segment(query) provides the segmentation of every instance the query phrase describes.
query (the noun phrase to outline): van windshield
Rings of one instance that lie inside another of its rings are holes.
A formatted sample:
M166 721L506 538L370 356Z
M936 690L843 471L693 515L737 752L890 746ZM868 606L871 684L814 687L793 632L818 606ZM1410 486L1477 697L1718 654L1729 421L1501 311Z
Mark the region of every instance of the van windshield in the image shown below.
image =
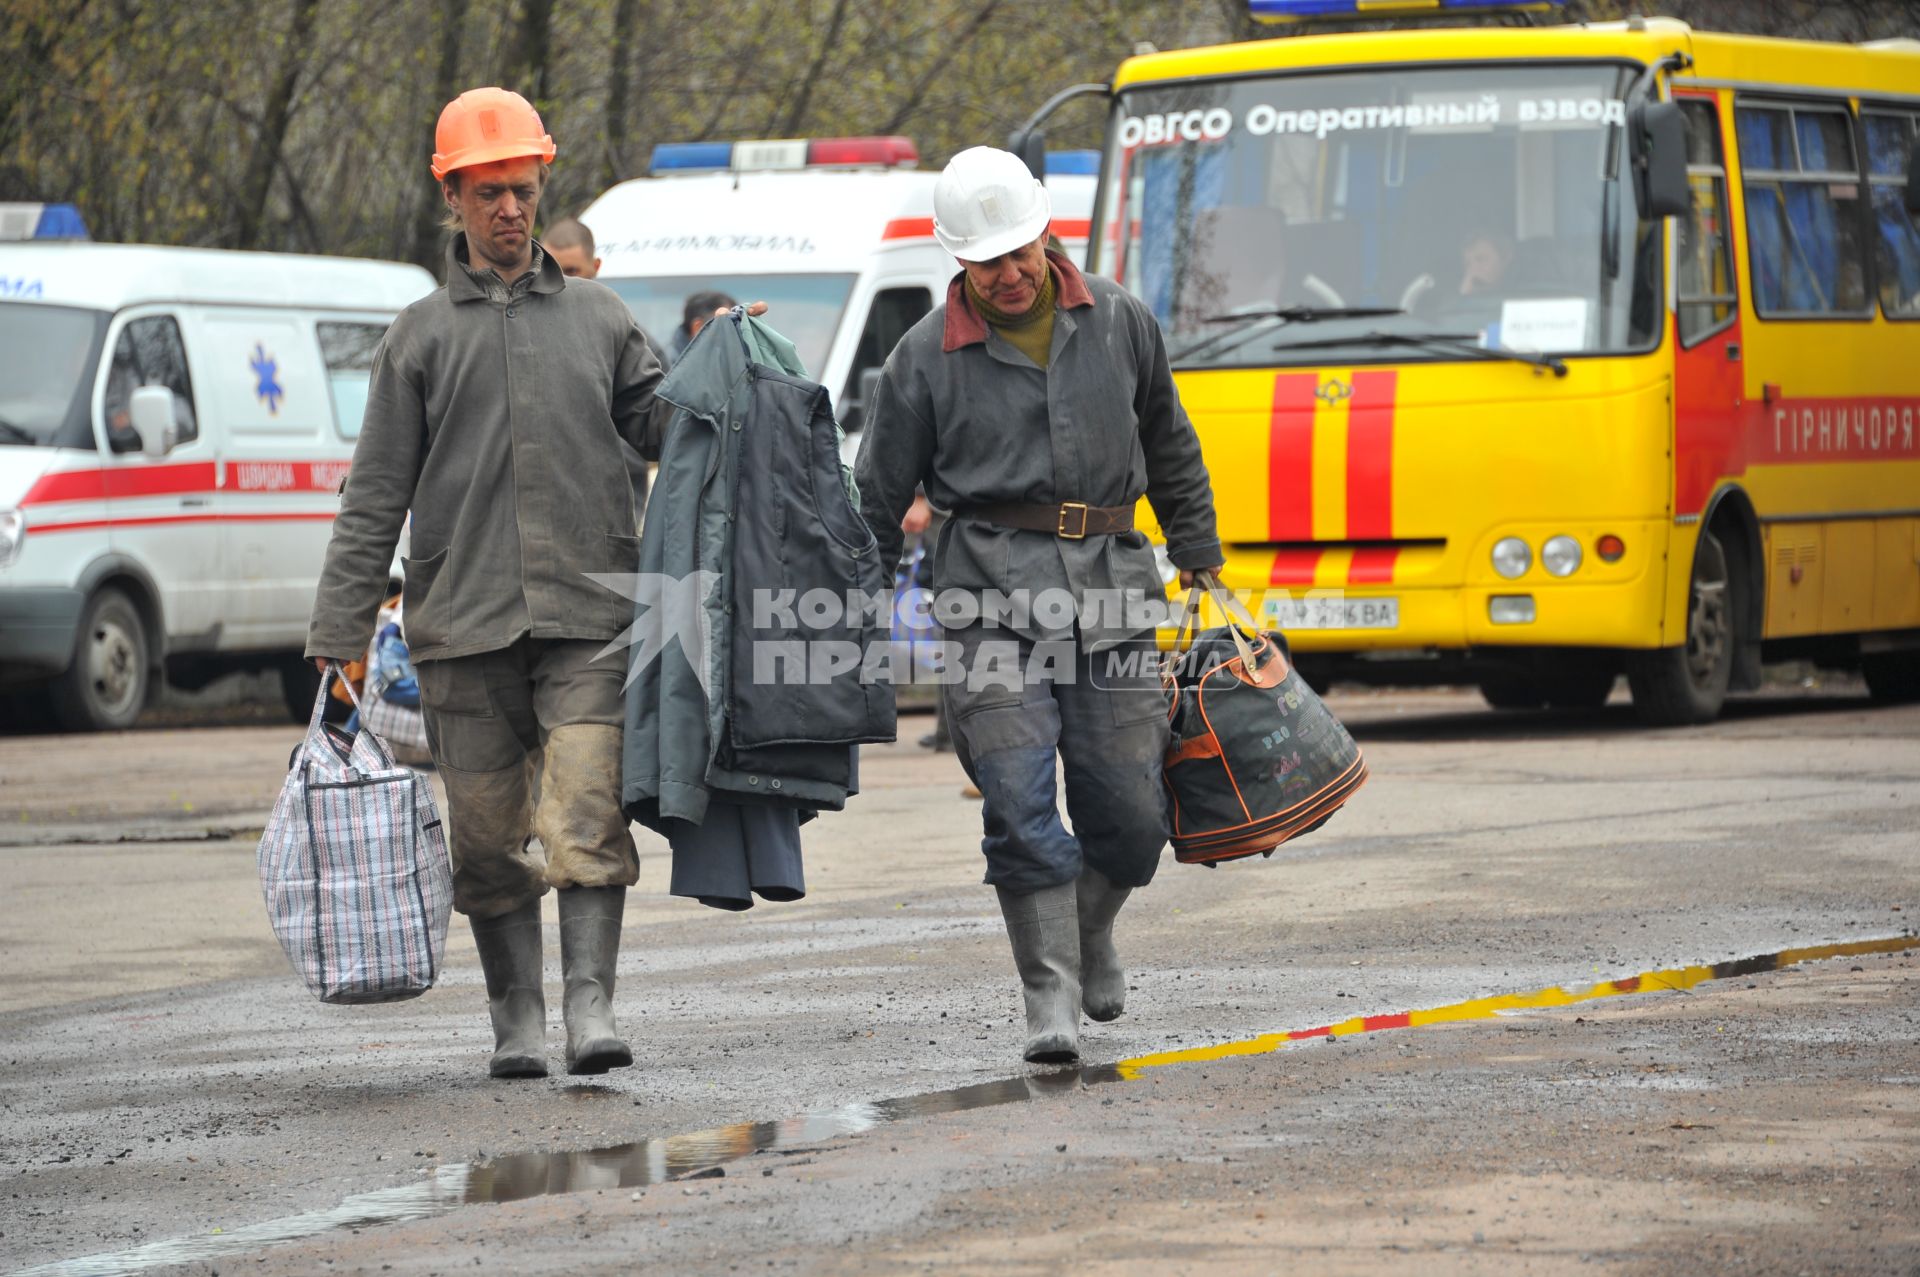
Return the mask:
M853 274L767 274L640 277L601 277L600 282L609 286L625 300L646 332L677 356L688 340L681 326L688 297L701 292L721 292L741 303L765 300L768 304L767 324L794 343L811 377L820 378L855 279Z
M97 361L108 317L105 313L63 307L9 303L0 305L0 446L49 445L89 448L95 446L88 412Z

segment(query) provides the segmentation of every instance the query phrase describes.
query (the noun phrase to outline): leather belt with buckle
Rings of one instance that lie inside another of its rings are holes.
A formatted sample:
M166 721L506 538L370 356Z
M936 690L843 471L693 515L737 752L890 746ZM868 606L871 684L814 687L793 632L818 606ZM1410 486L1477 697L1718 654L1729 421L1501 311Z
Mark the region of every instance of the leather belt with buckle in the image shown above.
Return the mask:
M1103 507L1070 501L1057 504L1006 503L965 506L956 511L957 516L1010 528L1048 533L1062 539L1079 540L1091 535L1110 535L1130 531L1134 528L1135 506Z

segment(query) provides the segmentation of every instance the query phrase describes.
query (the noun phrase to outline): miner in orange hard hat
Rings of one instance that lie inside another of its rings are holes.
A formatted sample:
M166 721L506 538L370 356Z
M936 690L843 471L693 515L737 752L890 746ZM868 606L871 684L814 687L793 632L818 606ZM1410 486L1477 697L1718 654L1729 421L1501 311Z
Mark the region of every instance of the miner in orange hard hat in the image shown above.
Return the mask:
M366 651L400 531L411 510L411 557L405 561L404 630L418 676L431 751L446 786L456 909L469 917L483 968L496 1044L489 1070L497 1078L547 1074L540 898L552 888L558 897L568 1072L589 1075L633 1062L611 1011L625 891L637 878L637 854L620 801L623 657L599 655L631 621L631 604L588 575L638 571L635 511L620 441L655 459L670 408L654 396L663 371L627 307L613 291L588 279L569 279L532 234L555 144L532 105L513 91L491 87L464 92L442 111L431 165L450 215L445 285L398 315L375 358L363 424L321 577L306 652L313 659L343 661Z

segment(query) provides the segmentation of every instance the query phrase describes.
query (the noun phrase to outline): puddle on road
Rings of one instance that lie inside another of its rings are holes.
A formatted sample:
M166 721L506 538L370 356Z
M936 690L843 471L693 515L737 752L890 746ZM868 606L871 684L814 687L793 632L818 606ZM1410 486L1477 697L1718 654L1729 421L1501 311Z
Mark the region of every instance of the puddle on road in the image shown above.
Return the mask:
M1010 1104L1138 1077L1153 1068L1274 1053L1300 1041L1493 1018L1508 1012L1560 1008L1606 998L1658 991L1685 991L1707 982L1769 972L1820 959L1898 952L1920 943L1920 937L1910 936L1799 948L1714 964L1657 970L1576 990L1559 987L1474 999L1429 1009L1354 1018L1338 1023L1207 1046L1141 1056L1111 1064L1065 1068L923 1094L862 1103L778 1121L747 1123L581 1151L521 1153L439 1168L418 1182L350 1197L337 1206L214 1234L189 1236L23 1270L15 1277L101 1277L212 1259L314 1237L343 1228L356 1229L428 1218L471 1204L498 1203L586 1190L639 1188L679 1179L763 1152L792 1153L893 1122ZM574 1085L569 1094L618 1094Z

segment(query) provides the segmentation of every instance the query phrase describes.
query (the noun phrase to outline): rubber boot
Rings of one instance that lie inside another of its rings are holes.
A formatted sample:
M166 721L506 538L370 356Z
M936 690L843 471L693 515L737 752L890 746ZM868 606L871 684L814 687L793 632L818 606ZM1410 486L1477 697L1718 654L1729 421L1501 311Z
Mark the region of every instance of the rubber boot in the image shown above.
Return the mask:
M1024 895L996 888L1023 988L1028 1036L1023 1054L1026 1061L1040 1063L1070 1063L1078 1060L1078 1026L1080 1017L1079 940L1075 883L1071 881Z
M618 1036L612 1003L626 887L574 887L558 890L564 985L563 1011L567 1030L567 1062L569 1074L597 1074L633 1064L631 1050Z
M1133 889L1117 887L1101 872L1089 866L1084 869L1076 884L1083 1004L1086 1015L1094 1021L1107 1022L1118 1018L1124 1010L1127 980L1114 944L1112 930L1116 916Z
M545 1077L548 1072L545 1051L545 1015L542 964L543 959L539 899L535 899L502 916L470 920L484 975L496 1045L488 1069L494 1078Z

